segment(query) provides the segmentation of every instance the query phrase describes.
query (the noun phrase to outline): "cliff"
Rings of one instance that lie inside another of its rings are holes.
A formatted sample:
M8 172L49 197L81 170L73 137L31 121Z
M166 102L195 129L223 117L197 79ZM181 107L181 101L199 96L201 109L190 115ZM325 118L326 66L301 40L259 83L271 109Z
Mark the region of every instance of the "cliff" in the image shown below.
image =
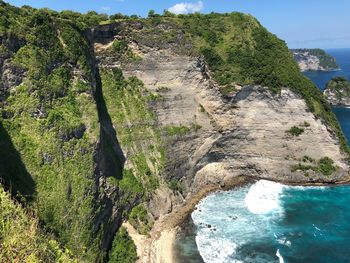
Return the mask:
M141 234L150 236L152 244L176 212L211 190L230 187L236 182L264 178L289 183L337 183L348 179L348 148L337 121L324 97L312 83L301 75L285 44L261 26L255 18L240 13L178 16L168 14L145 19L130 17L107 21L105 15L91 14L83 15L67 11L59 13L47 10L38 10L27 7L17 9L0 1L0 78L1 115L0 120L0 176L4 188L36 215L46 233L57 239L59 248L71 250L68 257L83 262L104 262L119 259L129 262L135 261L135 249L121 224L127 220ZM145 262L156 259L151 246L138 254Z
M294 58L298 64L300 68L301 71L333 71L339 69L339 67L336 62L335 58L328 54L323 50L319 49L291 49Z
M348 80L342 77L337 77L332 79L327 83L326 88L324 91L324 95L325 95L329 103L334 106L350 107L350 84Z

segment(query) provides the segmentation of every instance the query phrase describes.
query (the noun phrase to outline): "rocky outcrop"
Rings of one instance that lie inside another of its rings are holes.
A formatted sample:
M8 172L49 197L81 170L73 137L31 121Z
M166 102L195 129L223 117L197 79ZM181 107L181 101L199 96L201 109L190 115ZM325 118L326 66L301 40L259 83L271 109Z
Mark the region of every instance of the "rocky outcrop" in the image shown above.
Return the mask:
M350 84L348 80L342 77L336 77L331 80L327 83L326 88L324 91L324 95L325 95L329 103L334 106L350 107Z
M339 69L339 67L336 62L335 58L326 53L324 50L318 49L292 49L291 51L293 55L294 59L295 59L299 66L301 71L333 71Z
M10 88L17 86L22 82L25 76L25 71L21 68L17 66L12 64L10 59L13 53L17 51L23 44L24 46L24 41L12 37L6 38L2 38L0 35L0 101L4 100L8 93Z

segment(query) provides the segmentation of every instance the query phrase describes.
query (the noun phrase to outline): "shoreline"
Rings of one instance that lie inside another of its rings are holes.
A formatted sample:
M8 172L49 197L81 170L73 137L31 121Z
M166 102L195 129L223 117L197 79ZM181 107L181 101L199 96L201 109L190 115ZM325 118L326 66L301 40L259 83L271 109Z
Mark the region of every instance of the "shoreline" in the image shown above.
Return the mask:
M260 180L270 181L290 186L304 186L308 187L317 186L335 186L350 185L350 174L342 180L325 182L326 181L312 182L295 182L271 179L267 178L242 176L232 178L219 185L210 184L197 193L192 195L188 196L183 204L175 207L172 212L159 218L156 222L148 237L143 235L138 234L136 230L128 223L123 224L127 229L137 248L137 252L139 257L137 263L176 263L175 243L177 235L183 224L194 210L197 204L204 198L213 193L220 191L228 191L233 190L238 187L242 187Z

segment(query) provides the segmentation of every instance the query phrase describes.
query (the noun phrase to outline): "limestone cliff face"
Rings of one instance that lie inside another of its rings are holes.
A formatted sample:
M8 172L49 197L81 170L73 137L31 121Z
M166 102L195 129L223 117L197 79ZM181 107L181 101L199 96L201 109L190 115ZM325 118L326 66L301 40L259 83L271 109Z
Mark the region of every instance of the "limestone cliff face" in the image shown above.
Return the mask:
M121 63L112 56L100 56L101 65L108 67L120 67L126 76L135 76L141 80L149 91L160 95L162 99L150 105L157 116L157 125L163 129L176 126L191 127L186 134L167 136L163 135L163 140L166 146L167 161L164 173L165 179L179 181L183 186L182 197L186 199L196 194L202 189L211 185L223 185L236 177L264 178L288 183L327 182L334 182L348 178L348 167L345 155L340 151L338 139L325 125L310 112L302 98L285 86L279 95L271 93L268 88L257 86L236 86L236 91L225 97L219 92L220 87L212 80L203 60L177 54L169 49L157 49L132 43L132 47L143 59L136 63ZM162 191L157 191L148 204L155 218L170 212L174 206L182 203L182 199L175 199ZM331 176L322 174L316 169L318 161L325 157L332 157L337 171ZM304 131L299 136L292 135L289 130L294 127L299 127ZM104 43L95 43L96 47L100 48Z

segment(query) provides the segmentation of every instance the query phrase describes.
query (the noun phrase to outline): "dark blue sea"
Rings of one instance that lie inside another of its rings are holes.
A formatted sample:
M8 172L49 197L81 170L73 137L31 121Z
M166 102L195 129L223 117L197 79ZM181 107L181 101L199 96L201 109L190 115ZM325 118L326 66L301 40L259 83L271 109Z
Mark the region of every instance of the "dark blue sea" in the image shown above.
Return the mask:
M187 226L180 235L175 246L176 257L178 262L195 263L199 262L218 263L237 263L241 262L256 263L274 262L287 263L301 262L310 263L341 263L350 262L350 186L316 187L298 187L286 186L278 183L261 180L253 184L232 191L215 193L202 200L192 214ZM350 79L350 49L326 50L336 58L342 70L331 72L307 72L305 73L322 91L329 79L335 76L344 76ZM334 108L335 113L348 140L350 140L350 109L344 108Z

